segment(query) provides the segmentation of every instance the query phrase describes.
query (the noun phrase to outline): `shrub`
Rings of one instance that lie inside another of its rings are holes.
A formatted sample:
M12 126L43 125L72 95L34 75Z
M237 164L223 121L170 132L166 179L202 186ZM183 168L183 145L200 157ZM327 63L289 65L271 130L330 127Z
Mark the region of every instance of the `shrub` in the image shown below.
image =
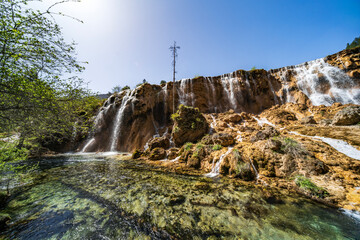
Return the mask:
M184 146L185 151L187 151L191 150L191 149L193 145L193 143L187 142L189 143L185 143L185 148Z
M165 80L161 80L160 83L160 85L166 84L166 81Z
M320 198L323 198L330 195L329 194L324 188L319 187L315 184L309 179L304 176L300 175L297 175L295 178L295 182L297 186L309 193L311 195L316 196Z
M212 148L212 150L216 151L222 149L222 146L218 144L215 144Z
M288 153L295 157L298 157L302 155L306 155L307 153L307 152L300 143L299 143L295 140L291 138L286 137L282 139L282 145L281 150L286 153Z
M125 86L121 89L122 91L130 89L131 88L127 85Z

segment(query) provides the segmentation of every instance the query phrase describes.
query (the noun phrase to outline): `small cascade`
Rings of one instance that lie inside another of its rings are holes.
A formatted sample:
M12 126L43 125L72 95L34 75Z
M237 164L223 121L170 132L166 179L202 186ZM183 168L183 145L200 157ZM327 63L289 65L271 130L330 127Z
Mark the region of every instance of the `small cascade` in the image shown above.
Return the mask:
M296 74L298 88L311 100L313 105L323 105L329 106L336 102L344 104L352 103L355 104L360 104L360 88L344 71L325 62L324 59L318 59L313 61L307 62L296 66L294 70Z
M189 105L194 106L194 94L192 90L192 79L188 79L190 78L186 79L182 79L178 82L180 82L180 88L177 88L177 92L179 97L179 104Z
M212 119L212 122L210 124L209 134L211 134L215 132L215 128L217 125L215 117L211 114L210 115Z
M267 124L275 128L276 128L276 125L275 125L269 121L265 118L263 118L259 119L254 116L253 117L257 122L260 127L263 127L264 124Z
M88 140L86 144L84 146L80 151L81 152L86 152L87 148L93 143L95 142L94 133L96 131L94 131L98 126L100 122L101 122L111 105L109 105L102 110L100 110L96 117L94 121L93 127L89 133L88 136Z
M236 139L238 142L242 142L242 139L241 132L237 130L229 124L227 124L228 127L233 130L237 132L237 136Z
M221 76L221 83L223 87L225 93L228 98L228 100L232 109L237 109L238 103L237 105L238 102L237 98L236 93L241 93L241 91L240 87L236 73L232 72L234 73L226 74Z
M283 105L284 104L290 102L294 102L294 100L291 94L290 94L288 82L288 75L289 69L290 68L286 67L280 70L278 74L279 74L279 78L282 84L283 85L281 95Z
M255 173L256 177L256 179L259 179L259 174L256 168L253 163L252 159L250 157L249 159L250 163Z
M270 89L272 91L274 98L275 104L280 104L280 103L274 89L272 84L271 81L271 76L268 72L267 78Z
M208 82L205 84L207 88L208 92L208 105L212 107L212 111L216 113L217 111L216 102L217 104L216 97L216 92L213 79L212 77L205 77L205 81Z
M207 177L214 177L218 175L219 175L220 170L220 166L222 162L228 154L232 151L233 147L229 147L226 153L220 156L219 160L218 160L215 165L215 159L213 159L213 164L211 172L207 174L204 175Z
M132 96L135 90L132 91L128 90L127 91L127 92L125 96L124 96L122 100L121 105L118 110L116 115L114 124L113 131L111 137L111 144L110 151L115 151L118 149L116 149L118 141L119 136L119 132L121 128L121 123L124 115L124 111L129 102L133 99Z

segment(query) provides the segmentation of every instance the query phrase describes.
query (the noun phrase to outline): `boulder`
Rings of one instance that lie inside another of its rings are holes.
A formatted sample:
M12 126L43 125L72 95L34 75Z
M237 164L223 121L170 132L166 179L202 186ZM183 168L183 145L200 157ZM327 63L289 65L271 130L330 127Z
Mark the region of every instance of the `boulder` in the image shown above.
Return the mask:
M328 126L332 124L332 120L330 119L323 119L319 121L319 125L324 126Z
M132 159L136 159L140 158L143 153L141 150L137 149L133 152L132 157Z
M149 158L151 160L158 160L165 159L166 155L166 151L162 148L153 148L155 149L151 150Z
M228 116L224 119L225 122L230 123L237 123L241 121L242 119L242 117L238 114L232 114Z
M282 145L281 141L274 139L269 139L266 144L265 146L267 146L265 147L273 151L278 151L280 150Z
M333 119L332 124L335 125L352 125L356 124L360 122L360 107L355 106L352 106L344 108L336 113Z
M270 126L266 126L264 130L258 131L255 135L250 138L251 142L254 142L267 139L270 137L276 136L280 134L279 133L274 127Z
M169 161L170 160L172 160L176 158L178 154L179 150L179 148L171 148L166 151Z
M301 124L317 124L317 123L314 118L313 116L307 116L305 117L300 120Z
M174 143L178 147L182 145L187 142L195 142L202 138L206 134L207 134L209 130L209 126L204 116L200 113L198 109L196 108L180 105L178 111L171 116L174 121L174 126L172 131L172 135Z
M213 144L218 144L224 146L224 147L232 145L235 143L235 139L230 134L226 133L217 133L213 135L212 136L212 140Z
M161 137L156 137L152 139L148 142L148 145L150 149L151 150L155 148L161 148L168 149L170 146L170 141L167 136L163 136Z

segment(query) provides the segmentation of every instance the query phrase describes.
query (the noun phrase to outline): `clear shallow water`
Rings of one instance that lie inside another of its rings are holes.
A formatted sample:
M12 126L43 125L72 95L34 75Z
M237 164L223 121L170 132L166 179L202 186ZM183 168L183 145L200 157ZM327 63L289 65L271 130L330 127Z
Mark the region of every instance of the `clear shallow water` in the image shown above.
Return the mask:
M276 200L266 197L269 193L256 188L245 187L241 183L223 178L211 179L200 176L188 176L166 173L138 162L105 160L103 156L86 155L70 155L45 159L40 162L40 170L34 184L25 188L13 197L8 206L1 211L12 216L12 225L6 232L0 233L0 238L13 239L182 239L353 239L360 239L360 223L339 211L316 204L300 197L282 196Z

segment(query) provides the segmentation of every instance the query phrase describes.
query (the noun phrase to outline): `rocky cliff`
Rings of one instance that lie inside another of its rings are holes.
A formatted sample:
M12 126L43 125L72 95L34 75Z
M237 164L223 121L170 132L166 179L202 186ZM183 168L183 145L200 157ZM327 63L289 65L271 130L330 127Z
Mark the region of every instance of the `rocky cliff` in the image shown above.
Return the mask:
M232 73L214 77L199 77L191 79L183 79L174 83L170 82L161 86L148 84L144 84L133 90L128 90L112 95L104 104L94 122L94 130L89 134L89 138L78 149L86 152L105 151L130 151L143 148L148 140L155 136L170 133L172 125L170 115L174 112L173 101L176 107L181 104L198 108L203 113L219 113L231 110L238 113L242 112L258 114L273 106L292 102L308 107L314 105L330 105L336 102L344 104L360 104L360 50L358 49L345 50L327 57L297 65L267 71L260 69L250 71L238 70Z

